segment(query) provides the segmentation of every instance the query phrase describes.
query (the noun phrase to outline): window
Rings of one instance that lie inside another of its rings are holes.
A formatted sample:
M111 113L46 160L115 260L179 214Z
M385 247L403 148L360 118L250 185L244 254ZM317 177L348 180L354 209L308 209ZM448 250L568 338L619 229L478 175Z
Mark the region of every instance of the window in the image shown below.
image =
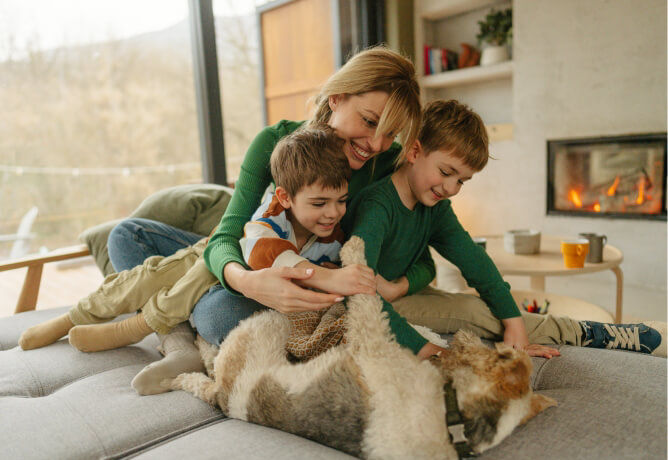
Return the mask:
M263 127L262 104L260 86L260 67L259 34L255 7L267 2L266 0L213 0L212 4L214 13L219 76L221 88L221 104L223 112L223 121L226 165L228 181L232 183L238 179L241 163L250 143Z
M38 212L31 227L30 252L75 244L77 235L86 228L109 220L128 216L148 194L172 185L201 182L202 178L193 77L187 0L100 0L93 2L82 0L6 0L0 4L0 156L0 235L15 234L23 218L35 207ZM16 243L0 239L0 258L7 258Z

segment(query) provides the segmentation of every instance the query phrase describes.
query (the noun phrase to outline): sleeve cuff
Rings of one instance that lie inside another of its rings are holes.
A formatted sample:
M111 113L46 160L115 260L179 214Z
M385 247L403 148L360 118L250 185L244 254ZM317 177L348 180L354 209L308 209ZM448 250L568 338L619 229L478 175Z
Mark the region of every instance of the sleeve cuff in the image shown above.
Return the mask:
M303 257L290 250L284 251L275 258L272 267L293 267L302 262L308 260Z
M249 268L243 260L239 260L231 258L223 261L219 265L219 269L216 267L209 267L212 274L218 278L222 286L229 292L237 296L242 296L242 294L229 286L224 277L224 269L227 264L234 262L238 263L247 270L249 270Z

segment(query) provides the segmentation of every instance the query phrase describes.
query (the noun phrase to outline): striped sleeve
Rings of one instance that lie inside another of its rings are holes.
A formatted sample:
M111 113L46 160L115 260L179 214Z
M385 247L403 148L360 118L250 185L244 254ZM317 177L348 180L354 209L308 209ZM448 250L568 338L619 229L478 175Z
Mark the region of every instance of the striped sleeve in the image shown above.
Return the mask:
M290 241L280 238L274 229L267 223L260 221L253 221L246 224L244 228L244 236L240 241L243 256L245 261L251 269L256 270L272 267L276 259L285 252L288 251L297 256L297 249Z
M252 216L252 220L244 226L244 235L240 242L243 258L251 269L257 270L274 266L293 266L306 259L299 255L298 248L289 240L290 226L284 210L274 195L266 199Z

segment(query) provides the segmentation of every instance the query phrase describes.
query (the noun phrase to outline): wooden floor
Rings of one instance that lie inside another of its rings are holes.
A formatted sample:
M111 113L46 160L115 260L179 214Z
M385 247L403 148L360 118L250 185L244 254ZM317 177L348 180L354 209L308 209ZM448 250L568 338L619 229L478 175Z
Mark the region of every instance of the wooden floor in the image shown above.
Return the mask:
M85 257L72 262L62 263L49 263L44 266L41 285L36 308L41 309L73 305L80 299L96 289L101 283L104 278L91 257ZM11 316L14 312L15 307L27 269L18 269L0 273L0 317Z

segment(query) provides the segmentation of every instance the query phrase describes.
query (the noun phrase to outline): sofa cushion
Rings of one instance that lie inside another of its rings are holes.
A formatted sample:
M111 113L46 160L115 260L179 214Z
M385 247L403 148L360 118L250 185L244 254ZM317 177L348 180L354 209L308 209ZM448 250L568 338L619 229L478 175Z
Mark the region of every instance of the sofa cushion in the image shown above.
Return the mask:
M154 447L158 446L157 455L168 458L199 457L265 458L280 459L305 458L351 458L335 450L286 433L240 422L227 425L217 423L228 419L218 410L184 392L172 392L159 395L141 397L131 388L130 381L146 364L161 357L155 349L158 341L154 333L136 345L98 353L82 353L70 346L66 339L40 349L25 351L16 346L18 338L25 328L64 313L67 307L29 312L0 319L0 370L0 445L8 458L34 459L53 458L83 459L98 458L120 458L139 453L150 456Z
M62 314L69 308L58 308L28 312L2 319L0 330L0 343L4 351L0 355L0 396L15 396L25 398L38 398L48 396L73 383L104 372L128 366L144 366L161 357L156 348L158 341L156 335L152 334L138 344L101 353L82 353L71 346L65 338L49 346L38 349L25 351L17 346L18 338L23 330L32 325ZM125 314L117 320L129 317Z
M342 460L355 458L331 448L291 434L270 428L233 419L225 419L213 422L209 425L180 437L170 439L157 446L142 446L142 453L133 458L141 460L160 459L196 459L217 458L250 460L259 459L307 459L312 460L323 459Z
M160 358L155 348L158 339L153 334L136 345L106 352L86 354L73 349L65 340L41 349L26 351L15 348L19 336L25 328L68 311L63 308L23 313L0 319L0 378L0 446L5 457L26 459L59 458L78 459L137 456L142 459L159 458L237 458L241 459L346 458L345 454L293 435L227 418L218 410L183 392L141 397L130 387L131 378L147 363ZM634 353L561 346L562 357L547 360L534 357L533 389L557 400L559 405L539 414L526 425L519 427L498 446L484 453L480 459L514 459L555 458L583 459L600 458L666 458L666 359Z
M70 346L66 339L43 348L25 351L15 345L19 335L27 327L64 313L67 307L24 313L0 320L0 342L5 350L0 353L0 442L4 453L12 453L11 458L74 458L89 459L118 454L128 448L177 435L194 427L224 418L221 412L183 392L174 392L148 397L139 397L130 385L132 378L147 364L161 357L156 350L157 338L154 333L136 345L98 353L82 353Z
M181 229L203 235L208 235L220 221L229 202L233 191L228 187L212 184L194 184L171 187L157 192L147 197L129 217L145 218L162 222ZM107 240L110 232L121 220L115 220L95 226L84 231L79 237L89 248L99 268L105 276L114 272L107 251Z
M534 358L533 388L541 394L554 398L559 405L541 413L524 426L520 427L501 444L481 457L493 459L510 458L516 459L555 458L581 459L602 458L666 458L666 359L630 352L561 346L561 357L550 359Z
M213 420L224 418L223 414L202 401L197 400L182 392L174 392L148 397L139 397L130 386L131 379L142 369L143 364L123 366L76 380L46 396L38 398L12 397L0 397L0 411L4 420L11 421L11 427L4 426L0 435L0 443L5 453L14 453L9 457L22 459L45 458L91 459L117 454L127 450L128 446L134 446L173 436Z

